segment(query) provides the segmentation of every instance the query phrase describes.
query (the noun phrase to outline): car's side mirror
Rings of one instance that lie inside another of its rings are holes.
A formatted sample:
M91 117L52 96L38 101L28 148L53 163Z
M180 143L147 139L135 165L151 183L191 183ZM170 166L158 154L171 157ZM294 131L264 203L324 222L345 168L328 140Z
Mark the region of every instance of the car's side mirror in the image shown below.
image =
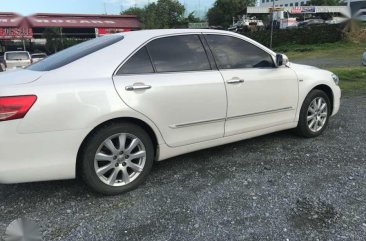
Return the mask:
M279 67L285 65L287 65L289 61L287 56L283 54L278 54L280 53L276 54L276 66Z

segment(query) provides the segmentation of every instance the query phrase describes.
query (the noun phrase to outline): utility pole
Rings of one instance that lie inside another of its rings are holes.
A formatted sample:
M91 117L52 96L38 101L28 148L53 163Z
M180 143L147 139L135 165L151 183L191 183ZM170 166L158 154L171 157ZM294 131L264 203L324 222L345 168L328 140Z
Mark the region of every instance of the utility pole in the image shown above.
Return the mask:
M273 2L271 17L271 26L270 41L270 49L272 49L273 36L274 20L274 14L275 0L272 0Z
M198 11L199 11L198 15L201 16L201 0L199 0L199 6Z

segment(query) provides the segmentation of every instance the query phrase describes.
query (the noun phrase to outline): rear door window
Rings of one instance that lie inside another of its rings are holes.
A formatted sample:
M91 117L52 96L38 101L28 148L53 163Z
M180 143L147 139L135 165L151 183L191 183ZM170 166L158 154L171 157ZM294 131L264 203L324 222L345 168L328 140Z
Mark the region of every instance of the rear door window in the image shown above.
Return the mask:
M146 47L143 47L136 53L118 70L117 75L132 74L140 74L153 73L154 71L150 58L147 51Z
M123 35L106 35L108 36L99 37L95 39L87 41L69 48L68 48L50 56L45 59L27 67L28 70L39 71L48 71L56 69L64 66L86 56L118 42L123 39Z
M147 45L147 47L154 65L157 72L171 72L194 71L198 71L209 70L211 69L209 61L206 53L204 48L198 35L184 35L178 36L166 37L154 40Z

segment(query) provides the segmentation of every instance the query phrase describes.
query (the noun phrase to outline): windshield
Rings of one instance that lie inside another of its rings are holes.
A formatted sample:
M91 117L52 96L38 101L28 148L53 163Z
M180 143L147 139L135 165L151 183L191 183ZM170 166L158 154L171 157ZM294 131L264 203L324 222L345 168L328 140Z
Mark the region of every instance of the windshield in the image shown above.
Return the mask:
M123 39L123 35L109 35L90 40L74 46L61 51L48 57L41 61L29 66L25 69L36 71L48 71L56 69L66 65L77 60L97 51L109 46L122 40Z
M29 60L30 58L28 53L26 52L12 52L10 53L6 53L5 55L5 59L8 60Z

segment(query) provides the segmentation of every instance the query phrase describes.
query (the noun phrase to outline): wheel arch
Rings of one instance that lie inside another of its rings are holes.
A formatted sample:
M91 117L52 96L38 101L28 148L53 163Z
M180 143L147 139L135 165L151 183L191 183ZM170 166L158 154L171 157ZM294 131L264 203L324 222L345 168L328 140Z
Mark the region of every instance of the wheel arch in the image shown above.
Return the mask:
M137 118L133 117L121 117L119 118L114 118L103 122L98 125L91 130L83 140L78 150L76 160L76 177L78 178L80 175L79 170L80 172L80 168L81 158L83 154L83 150L89 139L96 131L102 128L107 125L118 123L130 123L138 125L146 131L150 137L153 143L155 154L155 159L158 155L158 151L159 153L158 146L159 144L157 135L151 126L145 122Z
M333 113L334 99L334 94L332 88L325 84L320 84L311 89L311 91L309 93L313 90L315 90L315 89L323 91L328 97L330 102L330 109L331 107L330 113Z

